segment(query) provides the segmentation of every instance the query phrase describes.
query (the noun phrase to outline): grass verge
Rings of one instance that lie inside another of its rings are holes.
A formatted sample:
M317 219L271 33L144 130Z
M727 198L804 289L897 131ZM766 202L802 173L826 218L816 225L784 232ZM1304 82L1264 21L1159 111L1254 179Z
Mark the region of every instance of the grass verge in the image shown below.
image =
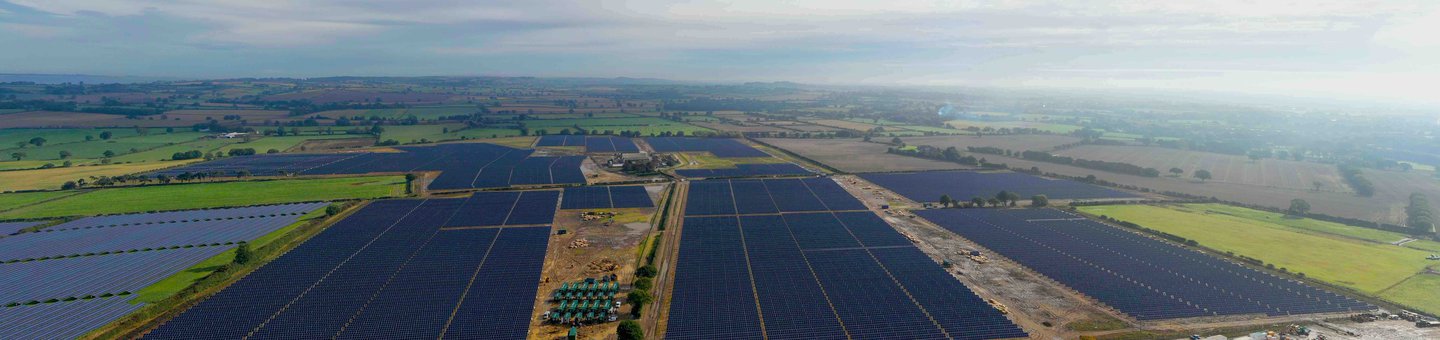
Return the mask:
M403 176L368 176L359 177L271 180L163 185L100 189L0 213L0 219L42 218L68 216L112 214L268 204L349 199L368 199L403 195L405 182ZM2 194L0 201L6 200L10 194Z

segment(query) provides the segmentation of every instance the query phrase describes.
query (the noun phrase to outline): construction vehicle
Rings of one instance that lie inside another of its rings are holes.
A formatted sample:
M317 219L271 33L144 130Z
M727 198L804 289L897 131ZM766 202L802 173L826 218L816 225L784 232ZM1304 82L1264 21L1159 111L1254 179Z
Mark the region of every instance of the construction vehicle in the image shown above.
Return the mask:
M991 304L995 308L1002 314L1008 314L1008 308L1003 304L994 299L987 299L987 303Z

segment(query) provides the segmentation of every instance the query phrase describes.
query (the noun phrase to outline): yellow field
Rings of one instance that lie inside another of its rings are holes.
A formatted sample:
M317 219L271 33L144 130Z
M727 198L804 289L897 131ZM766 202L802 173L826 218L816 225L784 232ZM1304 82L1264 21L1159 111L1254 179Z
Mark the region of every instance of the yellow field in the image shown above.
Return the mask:
M173 166L178 166L199 161L193 160L103 165L63 167L44 169L9 171L0 171L0 191L37 190L43 190L60 189L64 182L82 179L90 181L92 176L115 176L140 173Z

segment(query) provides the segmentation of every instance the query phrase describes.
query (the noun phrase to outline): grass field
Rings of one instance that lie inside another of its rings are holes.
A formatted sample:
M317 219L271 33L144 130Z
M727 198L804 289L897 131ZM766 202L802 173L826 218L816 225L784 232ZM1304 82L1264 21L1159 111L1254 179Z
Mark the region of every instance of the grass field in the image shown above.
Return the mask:
M1181 168L1184 172L1181 179L1188 180L1195 171L1206 170L1212 173L1214 181L1285 189L1314 191L1316 182L1320 183L1320 191L1331 192L1351 192L1333 165L1286 160L1272 159L1251 160L1244 156L1154 147L1132 146L1084 145L1055 153L1081 159L1128 163L1159 170L1168 175L1169 168Z
M996 129L1007 128L1032 128L1059 134L1067 134L1083 128L1075 125L1042 122L1024 121L979 121L959 119L945 122L956 129L964 129L968 127L976 127L982 129L988 127Z
M89 181L91 176L115 176L146 172L162 168L182 165L199 161L198 159L184 161L97 165L58 167L47 169L22 170L16 171L0 171L0 191L39 190L53 190L60 189L65 182L83 179Z
M206 134L194 132L187 132L165 133L158 131L145 136L135 136L103 140L83 141L83 135L81 141L66 143L58 143L48 142L42 146L37 147L32 145L24 148L15 148L13 144L0 146L11 148L0 151L4 156L6 160L13 160L11 154L17 152L25 153L23 160L61 160L60 152L65 151L71 154L70 159L78 160L102 158L105 151L110 151L118 155L132 154L132 150L142 151L166 146L166 145L196 141Z
M1381 298L1392 301L1402 301L1409 306L1431 314L1440 314L1440 274L1429 273L1414 276L1380 294Z
M577 125L588 130L595 130L602 132L609 130L617 133L625 130L638 131L643 135L658 135L664 132L683 132L688 135L701 131L709 132L714 130L689 124L664 119L649 117L641 118L596 118L574 119L528 120L523 123L535 134L540 129L544 129L551 134L559 134L562 129L569 129L574 130Z
M10 193L0 194L0 211L4 211L47 200L77 194L78 192L73 191L63 192L53 191L51 192L38 192Z
M683 168L692 169L703 169L734 168L736 164L766 164L789 163L785 160L773 157L755 157L733 158L723 158L717 157L707 152L690 152L688 153L678 153L682 158Z
M400 176L376 176L366 177L278 180L188 184L100 189L44 203L0 213L0 218L9 219L91 215L189 209L343 199L370 198L397 196L404 193L404 178ZM0 194L0 202L5 201L7 196L16 194Z
M1195 240L1203 247L1255 258L1269 264L1337 285L1376 295L1424 270L1435 262L1424 259L1430 252L1354 238L1350 235L1378 238L1384 237L1361 231L1336 231L1336 226L1317 221L1275 222L1276 216L1247 209L1206 204L1172 206L1123 205L1080 207L1080 211L1097 215L1104 215ZM1418 301L1394 300L1400 304L1417 305Z
M0 129L0 150L5 150L15 148L18 142L27 142L33 138L38 137L46 139L46 144L58 144L84 142L86 135L97 141L102 132L111 132L113 139L135 136L139 133L134 129Z
M112 162L118 163L123 162L137 163L142 162L148 162L167 161L171 159L174 153L195 150L203 153L215 151L225 146L241 142L239 139L202 139L189 142L164 146L135 153L122 155L112 158Z
M311 135L289 136L274 136L255 139L249 142L241 142L224 145L215 150L218 152L227 152L232 149L254 148L257 153L265 153L269 150L274 149L283 152L295 147L308 140L335 139L366 137L371 135L353 135L339 133L331 135Z
M379 140L395 140L403 144L415 143L424 139L432 142L460 138L457 136L453 137L446 131L455 131L464 128L464 124L456 123L452 124L416 125L384 126L384 130Z

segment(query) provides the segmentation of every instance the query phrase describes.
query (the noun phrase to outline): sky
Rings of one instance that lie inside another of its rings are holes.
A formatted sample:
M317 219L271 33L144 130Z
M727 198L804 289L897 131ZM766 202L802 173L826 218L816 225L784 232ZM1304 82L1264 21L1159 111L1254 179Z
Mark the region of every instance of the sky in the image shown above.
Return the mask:
M707 82L784 81L829 84L1186 90L1350 98L1440 105L1434 86L1440 67L1440 1L1213 0L1205 1L954 1L746 0L740 1L366 0L0 0L0 73L60 73L191 78L454 75L644 77Z

